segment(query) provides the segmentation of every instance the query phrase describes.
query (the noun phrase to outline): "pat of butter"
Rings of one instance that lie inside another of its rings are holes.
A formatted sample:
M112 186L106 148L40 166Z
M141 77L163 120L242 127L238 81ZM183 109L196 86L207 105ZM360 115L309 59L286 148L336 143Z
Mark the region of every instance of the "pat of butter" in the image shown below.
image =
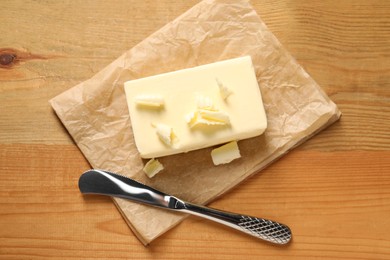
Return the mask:
M212 160L214 164L215 165L226 164L231 162L232 161L241 157L237 142L236 141L232 141L232 142L226 144L220 147L213 149L211 153Z
M186 152L232 141L254 137L263 133L267 126L267 122L260 91L250 56L233 59L167 73L149 77L125 82L125 90L134 138L138 150L142 158L153 158ZM224 115L228 121L222 124L216 123L201 123L191 128L189 121L189 116L201 110L203 106L207 106L212 104L212 110L206 111L205 116L209 116L214 113L219 116ZM155 126L160 124L169 126L177 138L178 142L171 146L164 143L156 132ZM137 105L137 97L146 97L159 97L164 100L164 105L159 109L148 109ZM199 102L199 97L208 97L203 101ZM224 88L221 94L221 84Z
M143 169L143 170L148 177L151 178L155 176L156 174L164 169L163 165L156 159L152 158L154 159L149 160L145 165Z

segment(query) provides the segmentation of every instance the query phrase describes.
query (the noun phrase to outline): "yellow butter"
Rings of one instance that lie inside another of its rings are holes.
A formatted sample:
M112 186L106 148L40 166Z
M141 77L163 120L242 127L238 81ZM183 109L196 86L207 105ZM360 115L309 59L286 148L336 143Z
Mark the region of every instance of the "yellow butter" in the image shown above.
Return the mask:
M221 111L217 111L203 110L201 109L189 114L185 117L186 121L189 125L190 128L195 127L200 125L207 126L219 126L228 125L230 122L229 117L225 112Z
M216 107L215 109L213 100L209 97L205 96L198 96L197 99L197 107L198 109L213 110L211 111L216 110Z
M267 126L267 120L257 79L250 56L232 59L213 63L125 82L125 92L136 146L142 158L153 158L195 150L237 140L254 137L262 134ZM144 109L135 103L133 98L146 94L153 96L159 96L164 98L164 109ZM157 122L168 126L173 130L179 145L173 145L172 138L164 129L158 130L150 125ZM232 93L228 95L228 100L225 100L220 87L216 79ZM190 127L196 125L200 127Z
M164 106L164 99L162 96L156 95L150 95L142 94L135 97L134 100L135 103L140 106L156 108L160 108Z
M160 124L152 124L156 129L156 133L162 142L166 144L167 145L172 147L178 144L179 140L174 131L173 128L167 125L159 123Z
M232 94L233 92L217 78L216 77L216 81L219 87L220 92L221 96L224 100L226 100L228 96Z
M200 125L206 126L221 125L228 125L230 121L227 113L218 109L214 105L214 103L210 97L204 96L197 96L197 110L185 116L185 119L191 128Z
M154 159L149 160L145 165L143 169L143 170L148 177L151 178L155 176L158 173L164 169L163 165L156 159L152 158Z
M213 149L211 153L212 160L214 164L215 165L226 164L231 162L232 161L241 157L237 142L236 141L232 141L220 147Z
M226 125L230 123L229 115L226 112L217 110L215 111L213 111L201 109L198 111L201 117L202 118L210 122L214 122L219 123L222 125Z

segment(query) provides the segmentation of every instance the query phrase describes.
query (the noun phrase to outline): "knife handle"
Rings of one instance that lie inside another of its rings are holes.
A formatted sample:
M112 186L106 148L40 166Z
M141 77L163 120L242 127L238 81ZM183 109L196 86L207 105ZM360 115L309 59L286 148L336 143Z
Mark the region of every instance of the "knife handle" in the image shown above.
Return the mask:
M291 231L289 227L283 224L273 221L261 218L254 217L250 216L227 212L185 202L183 203L181 211L217 222L225 225L253 236L272 243L281 245L286 244L291 240L292 236Z

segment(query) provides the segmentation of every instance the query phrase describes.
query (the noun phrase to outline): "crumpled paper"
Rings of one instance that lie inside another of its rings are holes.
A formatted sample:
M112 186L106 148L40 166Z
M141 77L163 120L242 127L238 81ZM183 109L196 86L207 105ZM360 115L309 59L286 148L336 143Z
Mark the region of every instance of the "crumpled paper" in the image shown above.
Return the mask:
M56 113L92 167L118 172L180 198L194 203L205 204L226 192L253 174L258 172L294 147L335 121L341 116L336 106L314 81L282 46L262 21L247 1L232 1L204 0L132 48L94 76L54 98L50 102ZM214 166L210 156L211 148L160 158L166 169L151 180L141 171L145 162L141 159L135 146L123 87L124 81L238 57L250 54L253 61L268 119L268 127L265 133L258 137L240 141L239 145L242 157L226 165ZM180 222L185 215L114 198L115 203L132 230L143 243L147 244Z

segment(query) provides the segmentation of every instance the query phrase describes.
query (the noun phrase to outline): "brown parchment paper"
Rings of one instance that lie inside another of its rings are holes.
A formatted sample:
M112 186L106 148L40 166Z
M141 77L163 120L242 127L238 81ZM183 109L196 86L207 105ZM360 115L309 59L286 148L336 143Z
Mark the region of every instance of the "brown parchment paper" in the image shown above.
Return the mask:
M90 163L92 167L110 170L129 176L163 191L188 201L203 204L209 202L227 191L251 175L257 172L288 151L339 118L340 113L336 106L313 80L286 51L265 25L247 1L220 1L204 0L132 48L96 75L54 98L50 102L58 116ZM262 136L238 142L243 157L229 164L214 167L210 155L211 148L160 158L166 169L152 179L148 179L142 171L144 161L140 158L134 143L123 86L124 81L218 61L250 54L253 60L268 119L268 128ZM177 224L185 217L184 215L142 205L121 199L113 199L126 221L142 243L147 244Z

